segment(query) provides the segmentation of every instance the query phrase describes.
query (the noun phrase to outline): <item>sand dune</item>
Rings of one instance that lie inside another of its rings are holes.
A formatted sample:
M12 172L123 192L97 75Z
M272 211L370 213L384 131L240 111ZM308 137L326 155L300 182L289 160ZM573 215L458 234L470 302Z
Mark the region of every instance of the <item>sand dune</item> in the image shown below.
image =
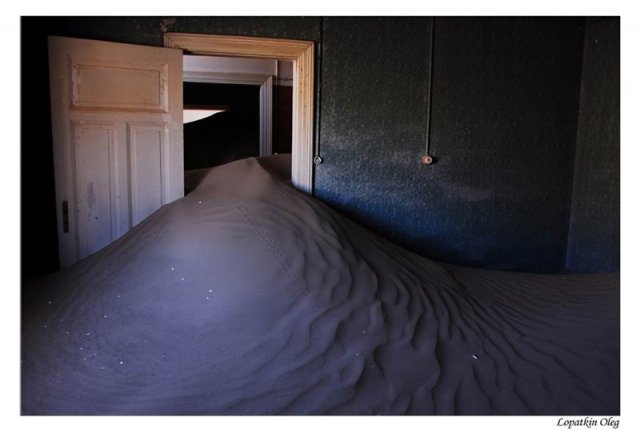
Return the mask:
M190 195L162 208L120 240L71 268L24 287L39 290L38 298L23 308L22 347L22 413L29 414L498 414L619 415L619 277L615 275L550 276L479 270L440 264L397 247L280 180L278 170L289 161L284 157L240 160L208 171Z

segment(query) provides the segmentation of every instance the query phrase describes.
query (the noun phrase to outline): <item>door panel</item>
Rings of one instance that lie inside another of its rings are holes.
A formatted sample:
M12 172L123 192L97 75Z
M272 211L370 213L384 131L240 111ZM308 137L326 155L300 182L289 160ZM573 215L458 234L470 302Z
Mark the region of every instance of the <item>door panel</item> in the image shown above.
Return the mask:
M79 255L87 255L93 253L107 245L114 239L115 228L115 179L117 175L117 171L114 165L114 125L81 124L74 124L74 146L76 198Z
M72 95L73 107L88 108L105 108L119 110L136 110L167 111L168 81L166 77L167 71L165 66L150 66L146 68L134 68L113 64L108 67L92 64L81 64L72 62Z
M166 201L166 191L165 180L169 176L164 174L165 167L164 162L167 157L165 146L167 139L167 132L165 124L151 125L130 124L129 129L130 189L132 226L136 225L152 213Z
M58 232L61 268L66 267L109 244L163 205L183 196L182 87L182 50L57 37L51 36L49 42L50 78L55 180L58 211ZM64 225L63 209L69 214L68 226Z

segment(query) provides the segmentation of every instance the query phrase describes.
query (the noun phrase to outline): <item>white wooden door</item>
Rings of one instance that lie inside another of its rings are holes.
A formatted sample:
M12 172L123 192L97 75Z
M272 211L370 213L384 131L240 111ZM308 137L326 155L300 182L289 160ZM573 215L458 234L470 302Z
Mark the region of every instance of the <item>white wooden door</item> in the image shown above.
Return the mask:
M163 205L183 197L182 74L182 50L58 37L49 38L49 56L56 199L58 214L58 237L61 268L65 268L111 243Z

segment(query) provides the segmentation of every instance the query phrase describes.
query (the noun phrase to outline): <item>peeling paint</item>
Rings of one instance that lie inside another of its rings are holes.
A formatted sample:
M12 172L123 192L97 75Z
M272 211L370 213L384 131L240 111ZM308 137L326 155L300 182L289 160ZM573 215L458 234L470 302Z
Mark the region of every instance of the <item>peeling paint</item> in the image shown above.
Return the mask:
M87 186L87 204L88 208L92 211L95 210L96 199L94 187L94 182L90 182Z

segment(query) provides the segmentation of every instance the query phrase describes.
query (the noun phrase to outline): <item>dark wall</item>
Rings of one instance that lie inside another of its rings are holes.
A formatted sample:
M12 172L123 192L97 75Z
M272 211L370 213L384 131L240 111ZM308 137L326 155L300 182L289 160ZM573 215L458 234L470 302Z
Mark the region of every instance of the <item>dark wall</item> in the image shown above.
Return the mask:
M184 105L193 107L204 106L226 106L228 110L195 122L184 124L183 128L184 138L184 170L190 170L216 166L240 159L259 155L259 87L250 85L237 85L194 83L185 83L183 95Z
M24 81L46 82L46 34L50 34L161 46L163 31L194 32L289 38L316 41L316 134L323 163L316 168L315 195L373 229L410 248L436 259L469 265L552 273L564 269L570 213L585 20L568 18L435 18L431 131L431 152L438 162L428 167L418 164L426 142L431 21L429 17L383 18L208 17L80 18L22 18L29 36L23 39L23 52L41 52L23 72ZM53 205L53 173L44 169L44 178L23 182L23 202L39 193L41 201L27 203L28 210ZM23 139L23 145L51 162L50 132L40 131ZM23 92L26 113L45 114L36 106L48 104L46 92ZM42 235L32 235L23 229L23 256L39 246ZM39 174L27 159L23 158L23 177ZM26 263L22 274L33 274L47 265ZM595 253L610 251L599 247ZM41 211L52 216L50 209Z
M572 212L566 265L569 270L580 272L618 272L620 263L620 113L620 18L594 18L587 20L585 36L583 68L572 205Z
M320 31L321 17L230 17L226 16L214 17L159 17L23 17L21 23L23 28L27 29L29 33L48 34L136 44L163 46L164 31L255 36L296 39L301 40L320 41Z
M357 19L327 18L323 30L320 150L325 162L317 168L316 194L375 230L388 232L395 240L415 250L441 260L468 265L543 272L563 269L569 215L583 39L583 21L579 19L521 18L439 18L435 19L432 94L431 152L438 162L428 167L418 164L426 142L426 112L430 19Z
M39 276L59 269L56 218L52 137L50 111L48 65L48 50L45 38L40 30L33 31L32 27L23 25L22 31L21 80L21 237L21 271L23 275Z

